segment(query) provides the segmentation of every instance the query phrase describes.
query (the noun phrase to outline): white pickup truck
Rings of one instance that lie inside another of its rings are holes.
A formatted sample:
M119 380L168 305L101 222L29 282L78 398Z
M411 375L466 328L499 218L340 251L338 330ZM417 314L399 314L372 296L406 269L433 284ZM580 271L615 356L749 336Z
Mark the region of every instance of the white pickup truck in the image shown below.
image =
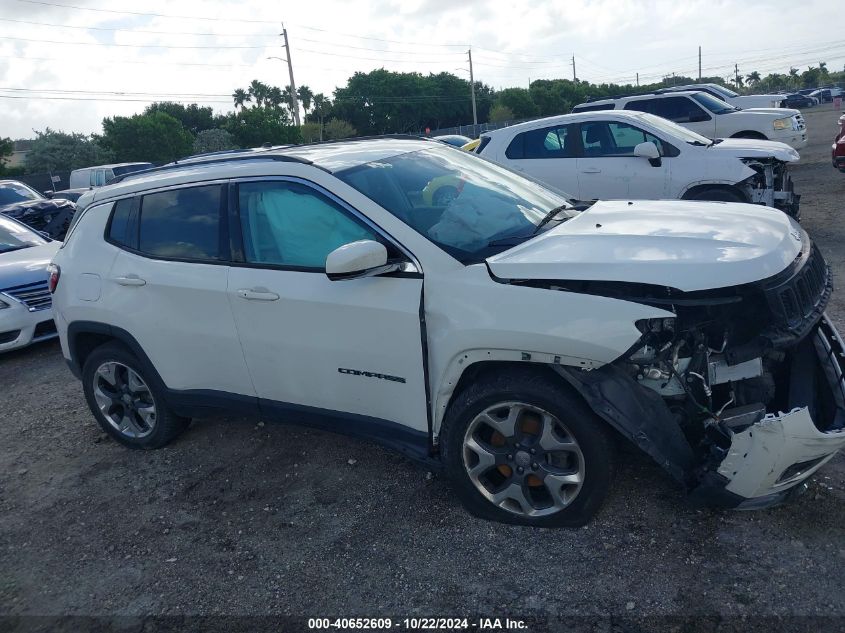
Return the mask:
M780 108L785 106L785 94L763 94L741 95L721 85L712 83L703 83L669 87L658 92L672 92L692 90L698 90L720 99L736 107L743 108Z

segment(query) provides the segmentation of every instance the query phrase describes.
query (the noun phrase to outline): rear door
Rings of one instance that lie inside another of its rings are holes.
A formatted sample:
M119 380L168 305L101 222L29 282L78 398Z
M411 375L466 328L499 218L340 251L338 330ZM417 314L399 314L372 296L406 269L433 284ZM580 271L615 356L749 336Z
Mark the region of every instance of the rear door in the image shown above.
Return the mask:
M667 148L660 139L628 123L607 120L583 122L579 125L583 155L577 159L580 197L585 200L633 198L648 199L659 199L667 196L671 175L671 160L666 160ZM654 164L645 158L634 156L633 152L636 145L645 142L652 142L657 146L662 158Z
M254 389L249 378L226 291L228 268L228 233L226 219L226 183L215 183L196 186L173 188L136 197L129 209L126 202L116 204L107 229L107 239L120 248L104 286L104 302L111 310L110 323L130 333L144 349L169 389L212 391L254 396Z
M569 194L573 197L579 198L579 184L576 160L578 150L577 127L572 125L557 125L523 132L516 135L505 150L502 162L513 169L524 172Z

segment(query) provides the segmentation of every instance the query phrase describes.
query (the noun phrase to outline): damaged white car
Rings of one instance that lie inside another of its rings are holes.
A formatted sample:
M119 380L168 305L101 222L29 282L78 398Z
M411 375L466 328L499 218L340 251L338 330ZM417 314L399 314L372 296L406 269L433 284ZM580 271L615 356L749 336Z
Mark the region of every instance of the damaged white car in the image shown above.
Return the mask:
M795 192L788 165L799 160L799 152L782 142L744 138L712 140L666 119L646 113L617 110L603 110L543 118L483 133L476 153L572 194L581 201L617 199L674 199L748 202L777 208L794 217L799 218L800 196ZM441 187L434 195L447 195L451 189Z
M616 439L626 438L647 453L696 500L725 507L761 507L784 500L845 444L843 344L824 312L831 293L830 271L810 239L794 220L774 209L739 203L659 201L600 201L584 212L575 211L560 194L498 166L432 141L381 138L256 151L198 159L133 175L97 190L53 261L50 280L62 349L96 419L116 440L132 448L162 447L186 429L192 417L220 407L370 438L447 473L466 508L484 518L541 526L582 525L598 510L610 486ZM450 181L457 191L446 200L432 198L431 190Z

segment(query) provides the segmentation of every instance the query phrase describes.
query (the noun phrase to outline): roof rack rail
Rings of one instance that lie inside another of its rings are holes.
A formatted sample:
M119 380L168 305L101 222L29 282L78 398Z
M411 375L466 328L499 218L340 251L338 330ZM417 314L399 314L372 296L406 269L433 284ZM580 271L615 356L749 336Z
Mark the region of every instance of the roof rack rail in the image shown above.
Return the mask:
M315 146L364 140L392 139L399 140L432 141L430 137L408 134L387 134L337 139L294 145L276 146L214 152L186 157L165 165L123 174L110 180L108 184L115 184L134 177L163 172L198 165L205 165L240 161L259 160L266 160L307 164L313 164L312 161L290 154L284 154L279 152Z
M185 162L177 161L161 166L120 175L111 180L107 184L115 184L134 177L169 171L194 166L246 161L262 160L286 162L294 162L311 165L311 161L301 158L285 154L273 153L269 150L233 156L219 155L193 160L189 160L191 156L181 160Z

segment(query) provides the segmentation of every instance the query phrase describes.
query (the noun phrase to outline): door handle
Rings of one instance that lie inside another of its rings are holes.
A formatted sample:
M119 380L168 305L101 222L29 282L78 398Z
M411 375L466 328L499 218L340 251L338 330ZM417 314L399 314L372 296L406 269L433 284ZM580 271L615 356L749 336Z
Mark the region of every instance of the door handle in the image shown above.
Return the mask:
M601 169L595 168L585 168L587 169L583 169L581 173L586 173L590 174L597 173L601 173Z
M146 285L146 281L134 274L130 274L128 275L114 278L113 280L120 285L124 286L133 287L137 287Z
M279 295L262 288L257 289L240 289L236 291L236 294L243 299L254 301L275 301L279 299Z

